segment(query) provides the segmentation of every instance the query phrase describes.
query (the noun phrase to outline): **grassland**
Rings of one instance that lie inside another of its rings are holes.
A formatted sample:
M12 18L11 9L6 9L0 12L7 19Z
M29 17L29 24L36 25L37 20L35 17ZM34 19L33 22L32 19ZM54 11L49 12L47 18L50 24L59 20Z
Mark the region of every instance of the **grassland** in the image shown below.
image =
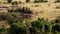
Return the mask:
M45 17L45 18L48 18L49 20L54 20L57 16L60 16L60 9L56 9L56 6L60 6L59 4L60 4L60 3L24 3L24 4L19 4L20 7L22 6L23 7L24 6L24 7L27 7L30 8L30 10L32 10L35 13L35 15L37 15L37 17L36 18L38 18L38 17ZM0 6L11 6L11 4L1 4ZM41 12L43 12L41 13ZM37 14L36 14L37 13Z

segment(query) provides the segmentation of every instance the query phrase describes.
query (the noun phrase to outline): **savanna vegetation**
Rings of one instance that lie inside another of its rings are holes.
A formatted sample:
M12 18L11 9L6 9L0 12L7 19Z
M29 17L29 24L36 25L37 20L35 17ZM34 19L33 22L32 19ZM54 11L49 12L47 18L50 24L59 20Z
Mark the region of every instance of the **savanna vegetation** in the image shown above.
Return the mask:
M57 17L55 21L56 22L51 22L47 19L43 18L38 18L37 20L31 21L33 19L31 18L33 14L33 10L32 12L29 8L23 8L25 7L21 8L18 8L14 10L14 9L7 10L9 11L6 13L2 12L1 14L0 12L0 21L4 20L5 21L11 26L8 28L6 28L2 26L2 28L0 28L0 34L60 34L60 23L59 25L60 21L60 17ZM31 15L30 16L30 14L31 14ZM25 22L24 23L24 21L25 21Z
M1 28L0 29L0 33L3 34L60 34L60 24L58 23L53 23L49 22L46 18L46 20L43 18L39 18L35 21L33 21L29 23L25 22L27 23L18 23L17 20L15 24L15 22L10 25L10 28L3 28L5 27Z

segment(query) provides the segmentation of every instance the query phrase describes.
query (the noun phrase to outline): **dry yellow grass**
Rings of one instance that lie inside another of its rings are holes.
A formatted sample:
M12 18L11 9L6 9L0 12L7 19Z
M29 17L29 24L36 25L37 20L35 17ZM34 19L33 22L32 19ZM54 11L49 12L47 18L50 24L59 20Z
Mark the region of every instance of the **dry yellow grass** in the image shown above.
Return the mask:
M0 28L5 27L5 28L9 28L10 27L6 21L0 21Z
M47 18L50 20L54 20L56 17L60 16L60 9L56 9L56 6L59 6L60 3L50 3L52 4L48 3L35 3L37 4L33 3L27 3L24 5L22 6L29 7L34 13L37 12L38 13L36 18L42 17ZM42 11L43 11L43 13L39 13ZM38 5L36 8L35 5ZM34 19L35 19L35 18L34 17Z
M20 7L24 6L24 7L27 7L30 8L30 10L32 10L34 12L34 16L33 19L35 20L35 19L37 19L37 18L42 18L43 16L44 18L48 18L49 20L53 20L56 19L56 17L60 16L60 9L56 9L56 6L60 6L60 3L53 3L55 0L48 0L48 2L47 3L24 3L24 4L19 4ZM7 25L5 21L0 21L0 27L1 25L5 25L6 26ZM11 6L11 4L2 4L0 6ZM4 10L2 12L6 12L6 10ZM34 6L38 5L37 7ZM7 27L9 27L8 25ZM23 0L20 0L23 1ZM1 11L0 11L1 12Z
M40 17L45 17L45 18L48 18L49 20L54 20L56 17L60 16L60 9L55 9L56 6L60 6L60 5L59 5L60 3L54 3L55 0L48 0L48 2L47 3L33 3L31 2L31 3L24 3L24 4L19 4L19 6L24 6L24 7L27 7L29 8L35 13L37 12L38 14L35 14L35 16L37 15L37 17L34 17L34 20L36 18L36 19ZM0 6L11 6L11 4L2 4ZM35 5L38 5L36 8ZM43 13L41 13L42 11ZM19 0L16 0L19 1ZM23 0L20 0L23 1ZM32 0L31 0L32 1ZM33 1L34 1L34 0Z

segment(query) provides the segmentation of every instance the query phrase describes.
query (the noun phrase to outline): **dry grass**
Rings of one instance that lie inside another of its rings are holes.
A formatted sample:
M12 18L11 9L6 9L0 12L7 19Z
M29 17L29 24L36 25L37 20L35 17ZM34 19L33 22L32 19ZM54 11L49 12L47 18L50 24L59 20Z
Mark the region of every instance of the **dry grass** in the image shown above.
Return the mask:
M52 1L51 3L51 0L48 0L50 2L44 3L29 3L19 4L19 6L22 6L30 8L30 11L31 9L34 13L33 17L34 16L33 18L34 20L38 18L43 18L41 17L48 18L49 20L53 20L57 18L56 17L60 16L60 9L56 9L56 6L60 6L60 3L53 3L55 1L52 0ZM10 27L6 25L9 25L4 21L0 21L0 26L4 25L8 27ZM0 4L0 6L11 6L11 4ZM1 12L8 12L5 10L1 10L3 11L0 11ZM23 1L24 0L22 0L22 1ZM37 6L36 7L36 5L37 5Z
M44 17L50 19L48 20L53 20L58 16L60 16L60 9L56 9L54 8L60 4L60 3L54 3L53 4L54 0L50 1L52 0L47 0L50 2L44 3L29 3L19 4L19 6L22 6L30 8L34 13L37 12L38 13L36 18L35 16L34 19L40 17ZM1 4L0 6L11 6L11 4ZM39 5L37 7L34 5ZM40 12L43 11L43 13ZM22 1L23 1L24 0L22 0ZM36 14L35 15L36 17Z

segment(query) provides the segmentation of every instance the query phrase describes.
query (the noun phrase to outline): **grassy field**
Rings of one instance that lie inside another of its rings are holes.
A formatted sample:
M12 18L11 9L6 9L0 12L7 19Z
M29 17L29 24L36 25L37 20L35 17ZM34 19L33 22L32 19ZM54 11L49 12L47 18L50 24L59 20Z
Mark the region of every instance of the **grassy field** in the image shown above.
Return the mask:
M53 20L58 16L60 16L60 9L56 9L56 6L60 6L59 4L60 4L60 3L25 3L23 4L19 4L20 8L22 6L30 8L35 14L36 17L36 15L38 16L33 19L40 17L44 17L50 19L48 20ZM0 6L11 6L11 4L3 4L1 5Z
M30 3L21 3L21 4L18 4L19 7L26 7L29 8L31 11L33 11L33 14L32 15L34 16L32 18L31 21L29 19L25 19L23 17L20 17L22 14L20 15L20 12L12 12L10 13L10 12L7 12L7 9L4 9L4 10L0 10L0 12L6 12L6 13L2 13L0 14L0 19L2 19L2 20L0 20L0 28L4 27L3 28L9 28L10 29L10 27L14 26L14 24L15 24L15 26L17 27L17 26L20 26L18 28L21 26L22 27L26 29L27 33L29 30L28 29L34 25L35 26L36 25L37 28L38 28L38 30L37 30L38 32L37 33L39 33L40 30L39 29L38 27L40 27L42 23L42 27L44 28L42 30L44 30L46 24L48 28L50 30L50 27L52 28L52 27L54 27L55 25L58 25L59 27L57 27L57 30L58 30L58 28L60 28L60 24L59 24L60 22L58 22L58 24L56 22L53 22L53 23L50 21L55 20L57 17L60 16L60 8L59 7L60 7L60 3L53 3L54 2L54 0L51 1L51 0L48 0L49 2L46 3L33 3L33 2L30 2ZM11 4L8 3L7 4L0 4L0 6L6 6L6 7L9 6L9 7L12 6ZM42 18L42 19L37 19L37 18ZM13 28L12 30L16 31ZM32 20L36 20L36 21L32 21ZM32 29L34 30L35 27L33 28ZM47 31L47 34L48 34L48 31L46 30ZM44 27L43 27L43 24L44 24ZM53 29L51 29L51 31L53 30ZM60 34L60 31L59 31L59 34ZM45 18L46 20L43 19ZM11 26L12 23L13 25ZM58 7L58 9L56 7ZM50 34L52 33L50 32ZM23 1L23 0L20 0ZM46 34L46 31L45 34ZM1 15L3 15L1 16ZM50 20L48 21L48 20ZM39 25L37 26L37 25ZM56 29L54 28L54 29ZM20 32L18 31L20 33ZM43 32L42 33L43 34ZM19 0L18 0L19 1ZM13 11L13 10L12 10ZM47 19L46 19L47 18ZM47 20L48 19L48 20ZM40 21L41 20L41 21ZM22 21L22 22L21 22ZM32 22L31 21L32 21ZM30 23L31 22L31 23ZM16 24L15 24L16 23ZM32 24L33 23L33 24ZM35 25L34 24L35 24ZM17 25L17 26L16 25ZM13 27L14 28L14 27ZM18 29L19 30L19 29ZM35 29L36 30L36 29ZM60 29L59 30L60 30ZM8 30L9 31L9 30ZM28 31L27 31L28 30ZM39 31L38 30L39 30ZM2 32L3 33L3 32Z
M47 3L31 3L33 2L28 3L24 3L17 5L20 7L26 7L30 8L30 11L31 9L34 13L34 16L32 17L35 21L37 18L43 18L41 17L48 18L50 22L50 20L55 20L59 15L60 17L60 9L56 9L57 6L60 6L60 3L54 3L53 4L54 0L51 1L49 0L48 1ZM0 4L0 6L13 6L10 4ZM7 12L7 10L3 10L1 11L0 12ZM22 1L24 0L20 0Z

